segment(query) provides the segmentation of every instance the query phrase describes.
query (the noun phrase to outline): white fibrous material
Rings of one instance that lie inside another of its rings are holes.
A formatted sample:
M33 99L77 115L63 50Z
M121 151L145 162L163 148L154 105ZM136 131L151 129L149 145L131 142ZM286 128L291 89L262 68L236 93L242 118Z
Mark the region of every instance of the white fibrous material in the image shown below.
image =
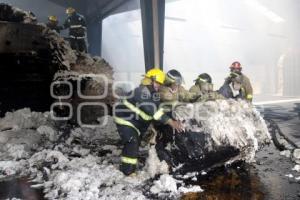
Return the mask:
M6 153L11 157L15 159L29 158L27 157L29 156L28 152L26 152L24 148L25 148L24 145L14 144L7 144L6 147Z
M179 192L184 193L192 193L203 192L204 190L199 186L193 186L185 187L181 186L178 190Z
M295 177L291 174L286 174L288 175L284 175L289 178L293 178Z
M40 126L37 130L39 134L44 135L52 142L56 141L58 139L58 135L57 131L52 128L53 127L47 126Z
M0 133L0 157L5 159L0 160L0 179L12 176L30 175L38 185L42 184L47 199L116 199L147 199L144 192L160 196L165 195L169 197L179 198L182 193L195 192L202 192L201 186L185 185L168 173L168 165L158 159L155 146L149 147L149 154L145 167L134 176L125 176L119 170L121 148L114 143L107 143L107 141L116 141L119 137L111 117L107 117L109 122L104 127L86 128L82 127L71 129L69 138L62 141L53 148L46 143L40 141L39 136L53 144L57 140L59 132L49 117L47 113L36 113L25 109L8 114L0 120L0 125L4 128ZM198 108L201 117L206 116L206 121L196 116L197 122L202 126L191 126L189 122L190 118L183 122L187 129L203 131L213 136L210 142L211 148L220 145L231 145L242 150L244 154L251 153L250 158L243 154L242 159L251 159L260 144L269 139L268 131L259 114L247 103L226 101L207 102L204 107ZM192 105L188 105L184 108L178 107L184 110L177 117L188 116L183 113ZM198 173L190 173L182 176L186 178L196 177ZM160 175L159 179L152 182L156 175ZM298 156L294 151L294 158ZM33 143L38 147L34 148Z
M5 117L0 119L0 130L12 129L16 130L21 129L28 129L37 128L49 122L50 117L48 112L45 113L33 112L28 108L24 108L15 112L7 112L5 116Z
M154 181L154 183L152 187L150 189L151 193L156 194L163 194L167 193L174 198L179 198L181 194L194 192L193 193L203 192L203 189L199 186L193 186L189 185L185 186L181 184L181 181L174 179L171 175L167 174L164 174L160 176L159 180ZM182 186L177 186L180 185Z
M74 138L80 138L81 141L88 144L93 143L100 143L104 141L118 141L120 138L115 124L112 117L110 116L106 116L99 119L103 121L104 121L103 126L95 126L95 128L91 128L81 127L74 129L71 132L71 136Z
M149 151L149 155L146 162L146 170L152 178L156 175L159 174L168 174L169 172L169 168L168 164L164 161L160 161L157 155L156 150L154 145L152 145Z
M46 197L52 199L56 198L63 199L102 199L146 199L140 190L138 190L138 186L145 180L143 177L125 177L114 165L109 165L97 164L100 162L99 158L90 155L84 158L76 158L69 162L64 170L55 171L51 174L49 183L45 189L46 193Z
M177 191L177 184L176 179L175 179L171 176L167 174L163 174L165 175L161 175L159 180L155 181L154 180L154 184L151 188L150 191L154 194L162 193L163 192L169 192L176 193Z
M255 153L259 148L262 145L270 141L270 135L267 126L265 122L257 110L250 104L244 101L224 100L218 100L216 101L211 101L203 103L185 104L178 106L175 110L175 118L182 122L186 130L194 132L202 132L209 135L210 139L207 144L209 149L213 150L215 147L222 146L231 146L240 150L240 159L249 162L253 162L254 160Z
M0 179L12 176L29 176L37 184L32 187L44 187L45 197L51 199L113 199L117 200L122 199L135 199L142 200L147 199L143 192L143 188L153 176L162 173L168 173L168 167L165 162L160 162L157 156L156 151L154 146L150 147L147 167L138 172L136 176L125 176L119 170L121 150L119 145L105 143L105 137L109 141L115 141L117 137L116 127L112 124L112 120L109 116L109 122L106 127L88 128L76 128L71 130L70 139L66 139L69 143L63 141L52 150L52 144L50 148L45 143L41 143L34 140L38 136L42 136L49 141L56 141L59 132L45 116L43 113L34 113L25 109L8 114L15 117L6 117L0 120L5 125L4 120L9 125L13 124L19 127L15 129L0 132L0 140L6 144L0 147L0 155L5 155L8 161L0 161ZM22 146L22 141L28 144L32 142L39 146L32 152L30 146ZM107 153L98 157L98 151L103 151ZM71 143L76 139L76 144ZM75 152L78 157L73 157ZM37 120L35 116L40 116Z
M280 154L280 155L284 156L288 158L292 155L291 154L290 150L283 150L285 151L281 151Z
M295 165L292 170L299 172L300 172L300 165Z
M294 162L297 162L295 163L300 164L300 149L295 149L293 152L292 158Z
M4 178L17 175L21 175L28 174L24 172L24 167L26 167L27 162L23 160L19 161L0 161L0 181L3 177Z

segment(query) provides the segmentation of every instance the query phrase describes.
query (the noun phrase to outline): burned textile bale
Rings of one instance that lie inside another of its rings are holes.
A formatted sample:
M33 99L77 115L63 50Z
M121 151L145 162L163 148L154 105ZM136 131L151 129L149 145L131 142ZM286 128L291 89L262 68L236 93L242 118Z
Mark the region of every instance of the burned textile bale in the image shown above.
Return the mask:
M60 101L71 103L73 107L74 116L72 120L76 123L88 124L90 125L99 123L99 119L103 116L111 113L111 108L114 102L112 89L113 79L113 70L106 61L98 57L91 58L88 54L82 54L77 57L76 64L71 65L71 70L63 70L56 73L54 77L54 82L61 83L64 85L64 82L70 82L73 86L72 96L70 99L62 100ZM80 114L78 113L80 109Z
M0 4L0 56L2 64L0 68L0 90L1 94L0 101L0 116L4 115L5 112L26 107L28 107L35 111L48 111L55 101L67 103L69 110L66 112L62 111L60 112L70 114L77 124L78 121L85 123L90 122L96 122L103 116L109 114L111 106L113 102L112 88L113 76L113 69L104 59L97 57L92 57L88 54L74 51L67 40L62 37L56 32L50 29L44 24L37 24L34 16L31 12L23 11L6 4ZM54 106L53 109L57 113L64 109L60 106ZM81 119L79 120L77 115L78 107L81 108ZM60 98L63 96L68 96L71 94L69 98ZM15 94L19 94L19 98L15 98ZM14 86L13 90L6 89ZM54 91L53 95L48 91Z
M248 102L228 100L218 100L203 103L185 104L177 106L173 113L174 118L182 122L186 131L183 133L175 133L170 127L157 127L160 133L158 139L157 148L159 157L166 160L172 166L180 170L187 171L203 170L240 160L253 163L256 151L265 144L269 143L270 137L266 124L258 112Z

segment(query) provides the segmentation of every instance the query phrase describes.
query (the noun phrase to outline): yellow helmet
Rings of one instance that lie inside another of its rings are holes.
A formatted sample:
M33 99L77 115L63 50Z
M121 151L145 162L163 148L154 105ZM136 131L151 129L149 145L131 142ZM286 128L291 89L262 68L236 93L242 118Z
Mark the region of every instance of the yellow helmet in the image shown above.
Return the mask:
M48 19L50 21L56 22L57 21L57 17L55 16L49 16Z
M147 72L145 77L149 78L161 84L163 84L165 80L166 76L164 72L161 70L157 68L154 68L152 69Z
M72 7L68 7L66 10L66 14L68 14L69 15L74 13L75 11L76 10Z

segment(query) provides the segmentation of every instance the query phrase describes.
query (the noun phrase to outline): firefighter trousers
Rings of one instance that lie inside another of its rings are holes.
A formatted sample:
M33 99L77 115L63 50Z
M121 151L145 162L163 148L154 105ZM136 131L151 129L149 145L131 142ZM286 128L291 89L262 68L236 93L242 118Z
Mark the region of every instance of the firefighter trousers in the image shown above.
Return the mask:
M79 52L83 52L87 53L87 47L86 42L84 38L80 39L70 38L70 44L72 49L77 51Z
M137 167L139 146L140 144L140 140L139 133L132 127L124 125L121 125L117 124L117 128L122 141L122 143L124 146L122 151L122 155L120 169L125 175L129 175L135 172Z

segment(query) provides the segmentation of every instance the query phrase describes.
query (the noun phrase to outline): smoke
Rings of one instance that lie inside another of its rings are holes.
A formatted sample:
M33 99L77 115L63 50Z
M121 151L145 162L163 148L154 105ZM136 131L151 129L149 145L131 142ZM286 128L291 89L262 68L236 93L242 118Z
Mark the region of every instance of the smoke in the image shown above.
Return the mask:
M268 94L270 96L277 94L288 96L299 96L300 77L299 68L299 22L299 3L295 1L273 1L257 0L253 1L245 0L240 1L236 0L223 1L215 0L210 1L188 0L167 0L166 8L165 31L164 66L165 71L175 68L183 74L186 81L186 87L189 88L198 74L206 72L212 75L216 90L222 85L229 72L229 67L233 61L237 60L241 62L245 73L251 80L256 95ZM116 76L125 81L129 80L138 85L140 77L144 70L142 32L140 9L111 16L104 20L103 27L103 57L109 61L116 70Z

